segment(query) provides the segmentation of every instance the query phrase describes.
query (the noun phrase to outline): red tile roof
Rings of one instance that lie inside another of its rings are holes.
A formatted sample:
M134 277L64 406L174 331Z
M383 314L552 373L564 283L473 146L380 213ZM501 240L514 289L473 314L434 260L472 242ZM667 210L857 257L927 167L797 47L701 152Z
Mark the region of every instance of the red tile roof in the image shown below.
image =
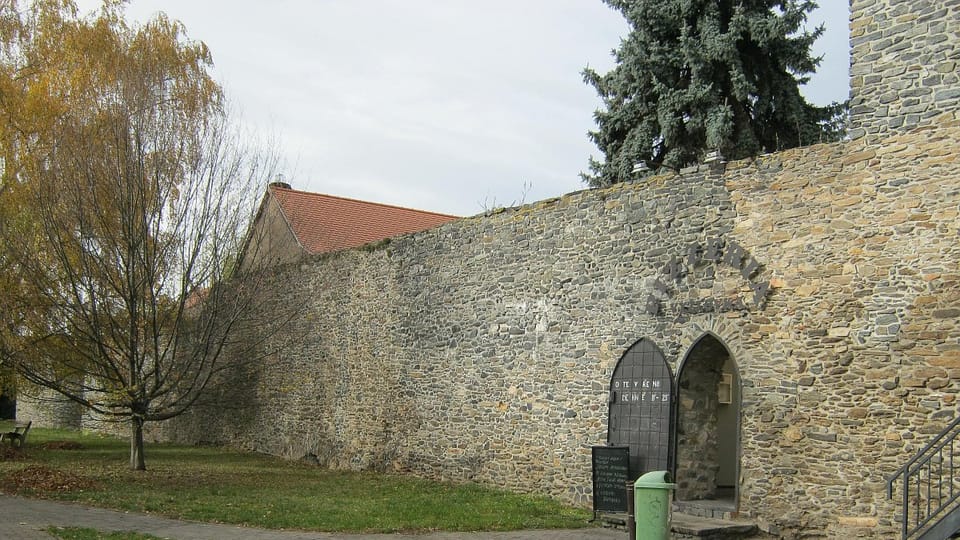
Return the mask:
M272 184L269 188L279 205L284 216L301 245L311 254L327 252L357 247L398 235L426 230L457 219L455 216L296 190Z

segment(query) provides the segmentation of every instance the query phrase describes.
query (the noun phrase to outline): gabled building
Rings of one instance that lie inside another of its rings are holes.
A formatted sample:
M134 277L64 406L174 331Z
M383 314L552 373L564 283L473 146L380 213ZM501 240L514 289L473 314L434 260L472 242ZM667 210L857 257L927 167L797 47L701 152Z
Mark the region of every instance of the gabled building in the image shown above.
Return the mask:
M269 185L250 230L239 264L241 269L248 269L255 265L275 265L293 262L304 256L350 249L377 242L396 236L423 231L457 219L456 216L292 189L288 183L274 182Z

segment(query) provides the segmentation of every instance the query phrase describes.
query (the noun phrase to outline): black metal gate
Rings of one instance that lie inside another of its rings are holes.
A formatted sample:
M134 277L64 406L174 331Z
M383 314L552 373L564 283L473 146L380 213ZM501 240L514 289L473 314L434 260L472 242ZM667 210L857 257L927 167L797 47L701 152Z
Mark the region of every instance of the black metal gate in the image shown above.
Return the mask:
M662 352L650 341L642 339L636 343L621 357L611 379L609 398L608 444L628 446L630 450L630 476L632 481L643 473L655 470L672 471L672 417L674 393L673 377Z

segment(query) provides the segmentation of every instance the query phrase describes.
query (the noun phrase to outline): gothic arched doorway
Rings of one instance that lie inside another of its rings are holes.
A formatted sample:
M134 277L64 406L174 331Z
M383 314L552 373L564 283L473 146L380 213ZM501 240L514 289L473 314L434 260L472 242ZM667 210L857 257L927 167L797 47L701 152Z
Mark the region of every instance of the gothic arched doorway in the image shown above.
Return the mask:
M641 339L628 349L618 363L611 378L609 398L608 433L607 444L628 446L630 450L630 473L631 481L646 472L657 470L672 470L672 418L674 390L672 373L661 351L649 340Z
M739 466L741 393L739 371L729 351L719 339L709 334L697 341L683 360L679 369L678 384L676 499L680 501L704 500L722 503L732 511L736 509Z

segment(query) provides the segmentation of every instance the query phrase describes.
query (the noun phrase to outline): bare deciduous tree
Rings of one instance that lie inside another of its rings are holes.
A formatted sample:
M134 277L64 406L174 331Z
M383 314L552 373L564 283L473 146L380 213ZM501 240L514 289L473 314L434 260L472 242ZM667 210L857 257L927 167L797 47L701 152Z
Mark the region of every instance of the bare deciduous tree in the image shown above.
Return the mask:
M70 1L35 2L27 12L8 2L1 7L5 30L0 84L5 91L2 102L3 188L0 192L0 261L6 269L0 358L30 382L53 389L105 418L131 421L130 467L144 470L143 423L169 419L187 411L225 364L225 351L236 343L256 316L257 270L245 271L243 279L230 279L258 194L275 173L276 159L246 142L225 108L221 89L209 76L210 56L204 44L186 40L181 26L160 16L141 27L127 27L119 3L107 1L98 16L79 20Z

